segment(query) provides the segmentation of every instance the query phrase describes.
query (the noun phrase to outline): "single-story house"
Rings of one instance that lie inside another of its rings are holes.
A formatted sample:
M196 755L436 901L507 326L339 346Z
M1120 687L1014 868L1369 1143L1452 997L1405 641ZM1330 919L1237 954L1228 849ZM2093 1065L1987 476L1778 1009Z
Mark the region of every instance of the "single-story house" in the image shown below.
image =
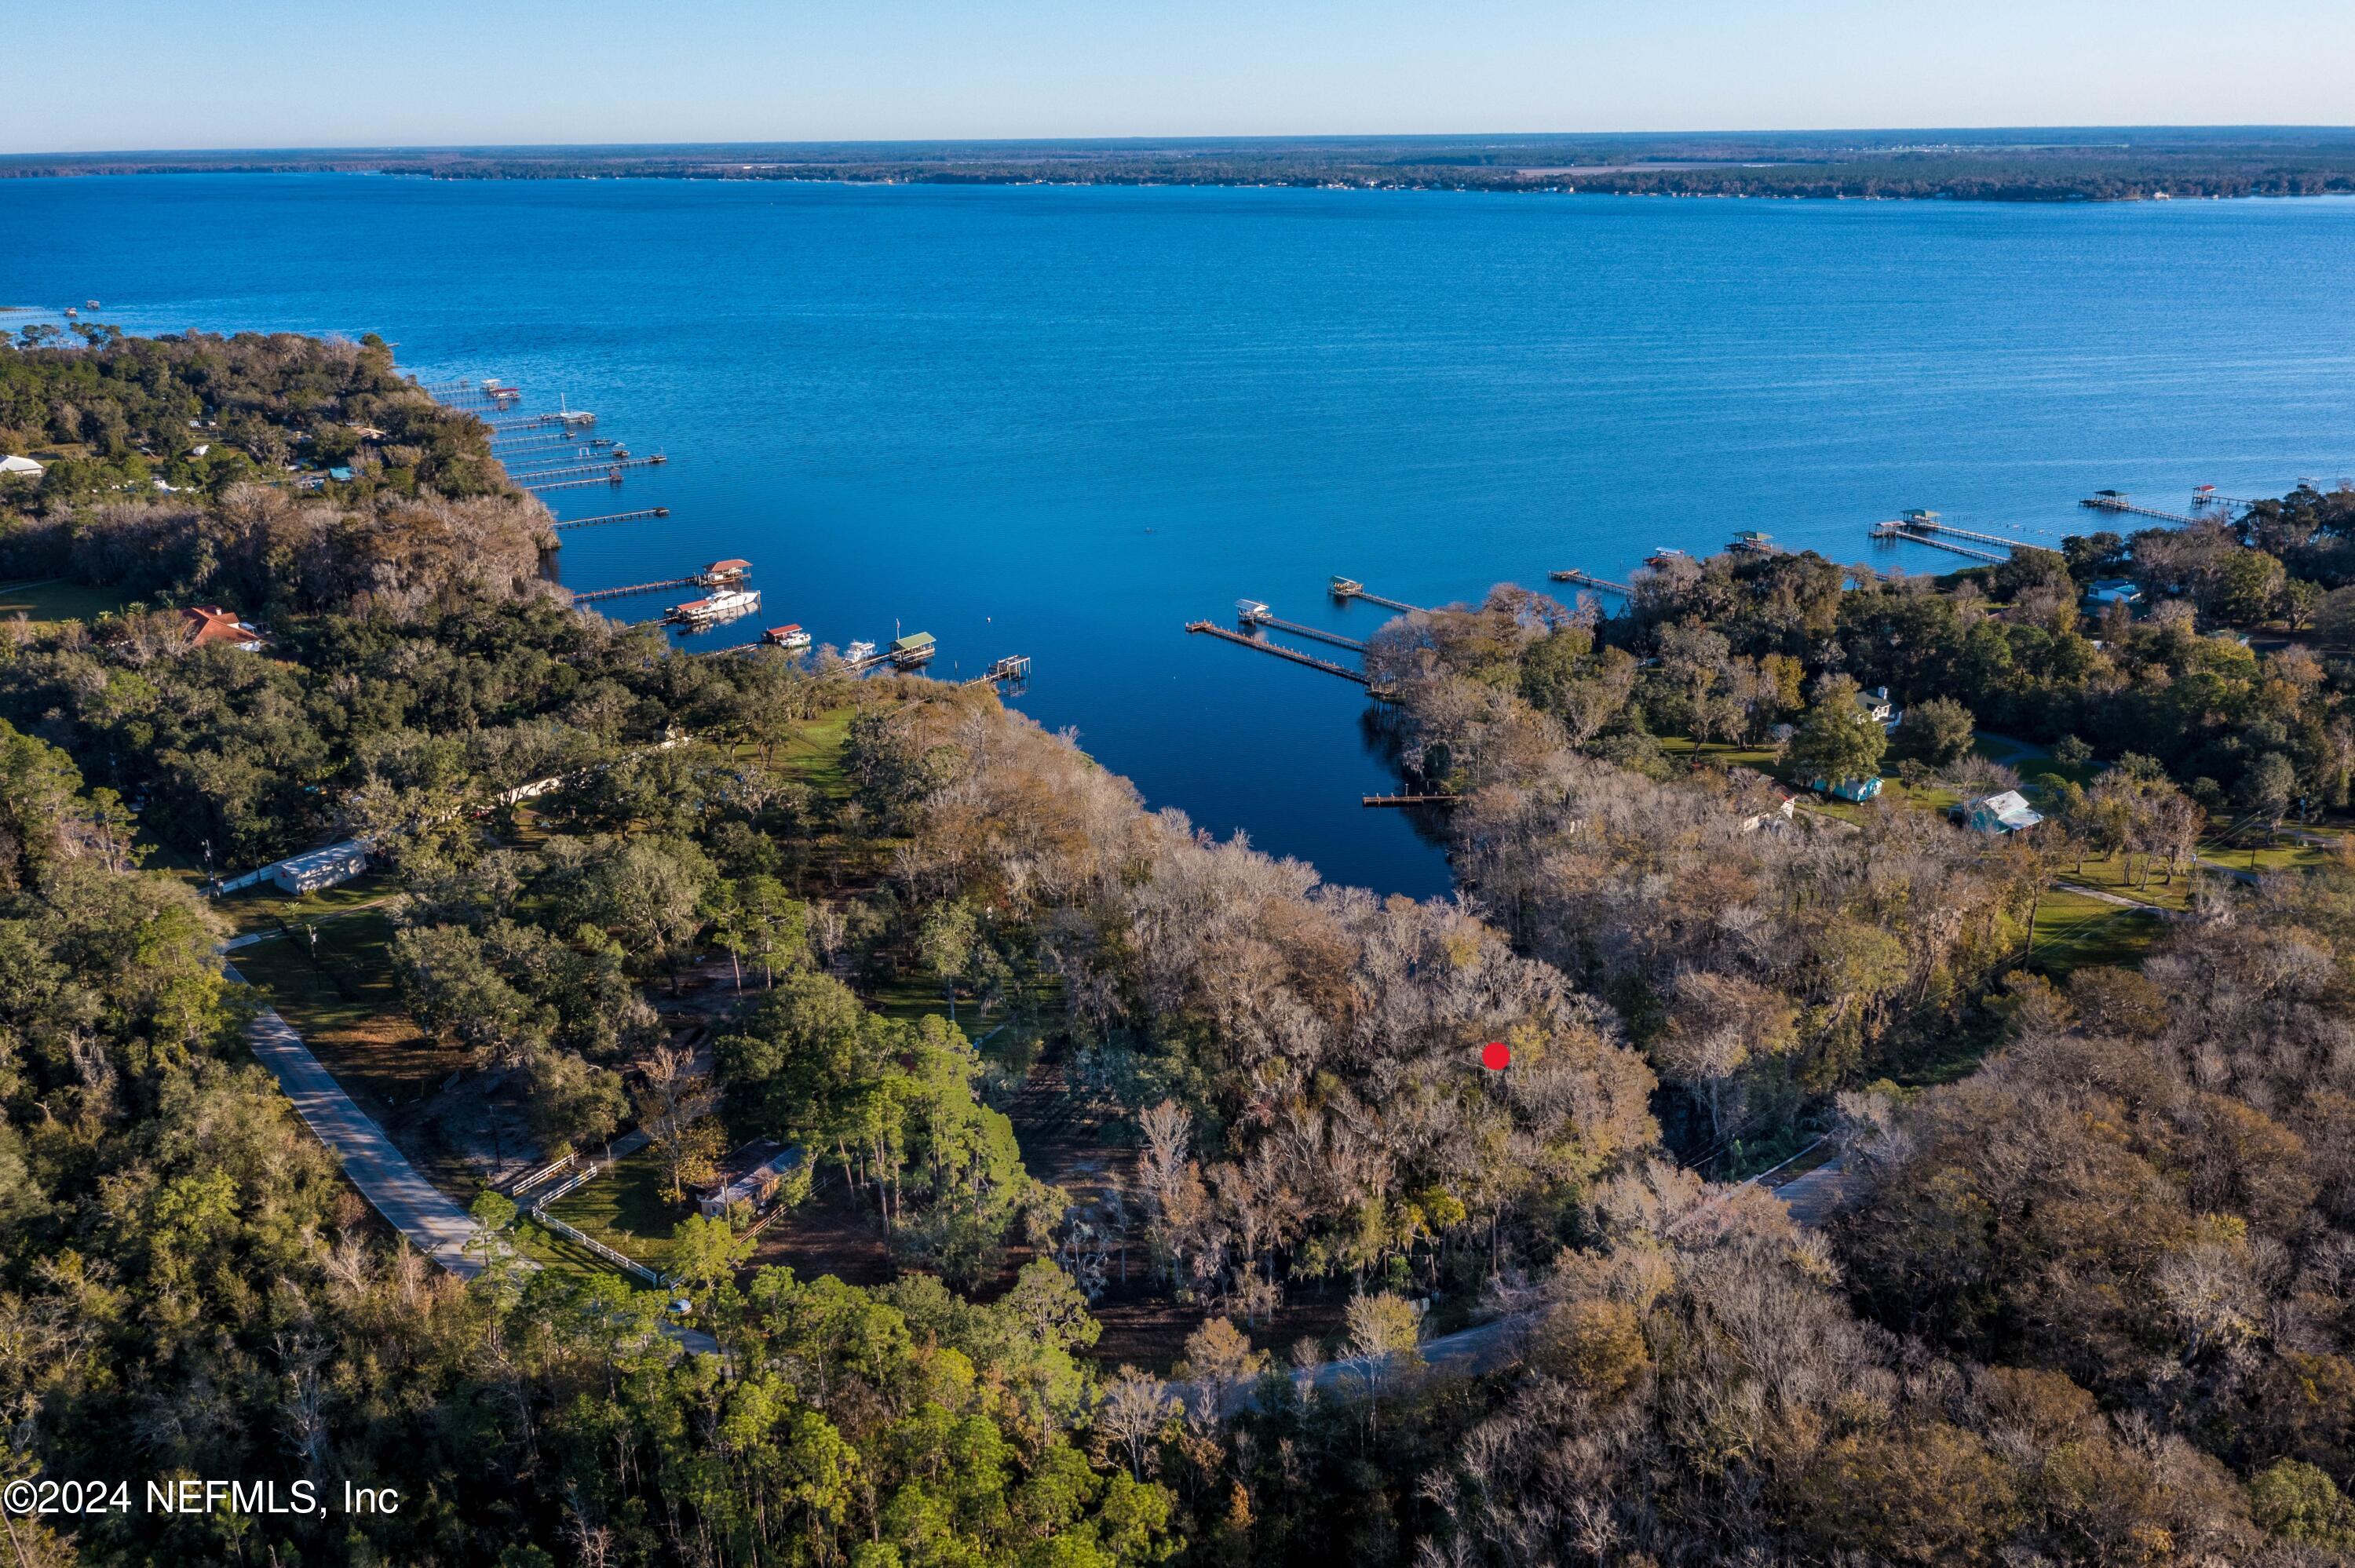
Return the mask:
M2044 820L2018 790L2008 790L1970 800L1962 808L1964 824L1973 831L1991 834L2009 834L2032 829Z
M1880 776L1863 779L1849 779L1834 783L1819 778L1811 781L1810 787L1818 792L1854 802L1862 802L1874 799L1881 792L1883 781Z
M367 870L368 850L360 840L346 840L277 863L271 870L271 881L283 892L298 895L342 884Z
M354 478L354 470L346 466L336 466L328 469L327 473L329 479L338 482L351 482Z
M764 1138L748 1142L730 1153L721 1164L719 1181L697 1192L698 1213L707 1217L723 1216L738 1202L750 1202L756 1211L767 1205L782 1180L800 1160L800 1150Z
M1855 699L1859 718L1892 727L1902 716L1901 711L1890 696L1888 688L1884 685L1867 691L1859 691Z
M30 458L15 455L0 456L0 477L19 477L30 480L39 480L45 472L45 465Z
M265 645L262 632L219 606L201 606L184 609L182 615L189 629L188 646L195 647L214 643L226 643L246 652L258 652Z
M2088 603L2099 606L2115 603L2132 606L2140 602L2143 597L2141 590L2132 580L2122 578L2097 579L2089 585L2083 597Z

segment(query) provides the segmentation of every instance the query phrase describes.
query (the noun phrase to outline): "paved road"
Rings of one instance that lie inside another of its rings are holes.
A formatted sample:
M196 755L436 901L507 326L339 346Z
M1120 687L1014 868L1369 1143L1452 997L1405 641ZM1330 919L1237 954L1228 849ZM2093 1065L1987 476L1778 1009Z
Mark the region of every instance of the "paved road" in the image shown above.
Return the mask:
M362 1111L275 1010L265 1005L255 1014L247 1034L255 1056L277 1076L282 1089L316 1137L340 1157L346 1175L396 1229L441 1266L468 1279L481 1272L481 1263L464 1251L481 1229L462 1208L425 1180L371 1118ZM232 965L223 971L233 982L245 983Z
M1838 1204L1846 1185L1843 1159L1836 1158L1773 1189L1776 1197L1781 1198L1795 1222L1804 1225L1818 1225L1829 1216Z
M481 1272L482 1263L465 1248L482 1228L451 1199L428 1182L374 1121L362 1111L275 1010L265 1005L259 1010L248 1029L248 1041L257 1058L272 1071L308 1127L340 1160L346 1175L388 1222L436 1264L469 1280ZM718 1340L701 1330L666 1324L664 1331L693 1353L719 1353ZM233 966L224 966L224 975L235 983L247 983Z

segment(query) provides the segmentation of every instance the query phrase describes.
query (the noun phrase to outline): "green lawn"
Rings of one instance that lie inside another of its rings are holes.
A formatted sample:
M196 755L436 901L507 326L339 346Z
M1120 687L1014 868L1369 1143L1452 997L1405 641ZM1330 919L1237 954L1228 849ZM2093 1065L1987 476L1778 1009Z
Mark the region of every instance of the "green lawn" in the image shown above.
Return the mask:
M589 1182L548 1206L548 1213L658 1273L667 1270L671 1261L673 1227L693 1212L690 1206L670 1204L662 1194L659 1162L651 1150L643 1150L620 1160Z
M779 749L777 765L821 795L835 800L847 800L852 785L842 761L849 722L858 710L848 704L818 715L798 727L794 738Z
M371 873L338 885L299 895L287 895L268 883L218 899L216 907L239 935L277 930L282 926L294 926L303 921L350 916L357 911L371 907L398 891L395 884L387 876Z
M0 586L0 620L22 614L34 623L94 620L100 615L122 611L129 599L115 588L86 586L54 577Z
M2311 869L2338 863L2338 856L2332 848L2295 842L2289 835L2296 832L2317 832L2320 830L2285 828L2282 842L2267 844L2262 828L2251 830L2233 838L2205 840L2199 846L2200 855L2231 870L2267 872Z
M1672 758L1697 760L1721 767L1748 767L1772 775L1776 765L1775 752L1770 747L1748 748L1716 743L1702 746L1686 736L1664 736L1657 738L1661 753Z
M534 1222L527 1214L522 1214L506 1234L520 1253L546 1267L564 1273L584 1276L613 1275L619 1272L586 1247ZM635 1276L622 1276L637 1284Z
M2121 854L2085 860L2081 871L2075 863L2064 863L2055 874L2063 880L2106 891L2158 907L2179 911L2189 908L2193 875L2177 875L2170 885L2162 868L2152 870L2147 886L2143 885L2143 861L2136 856L2129 874L2127 859Z
M2033 968L2056 980L2076 968L2105 965L2132 968L2139 965L2164 927L2157 912L2122 908L2095 898L2057 890L2048 894L2040 904L2035 923L2036 938Z
M908 974L896 977L876 986L869 1010L880 1015L912 1022L931 1014L947 1018L950 1011L940 983L929 975ZM961 1026L977 1023L977 1011L970 1002L961 1001L957 1010L957 1021Z
M382 1108L397 1107L430 1095L453 1073L468 1065L465 1053L422 1037L401 1010L387 952L392 931L389 921L378 911L366 910L319 925L315 957L300 937L264 941L231 953L230 960L303 1037L321 1062L356 1098L373 1098Z

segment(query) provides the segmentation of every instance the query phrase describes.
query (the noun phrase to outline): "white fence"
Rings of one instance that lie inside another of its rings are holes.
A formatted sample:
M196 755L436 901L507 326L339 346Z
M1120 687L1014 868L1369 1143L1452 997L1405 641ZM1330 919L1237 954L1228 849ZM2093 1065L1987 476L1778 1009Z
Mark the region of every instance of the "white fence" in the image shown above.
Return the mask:
M643 1278L649 1285L659 1287L664 1281L655 1271L622 1254L576 1228L546 1213L541 1207L536 1205L529 1211L533 1219L549 1229L585 1247L606 1263Z
M564 1171L578 1161L580 1156L576 1153L564 1156L528 1174L507 1188L507 1196L517 1197Z
M603 1166L591 1162L533 1200L532 1207L535 1211L548 1203L555 1202L581 1186L602 1172Z

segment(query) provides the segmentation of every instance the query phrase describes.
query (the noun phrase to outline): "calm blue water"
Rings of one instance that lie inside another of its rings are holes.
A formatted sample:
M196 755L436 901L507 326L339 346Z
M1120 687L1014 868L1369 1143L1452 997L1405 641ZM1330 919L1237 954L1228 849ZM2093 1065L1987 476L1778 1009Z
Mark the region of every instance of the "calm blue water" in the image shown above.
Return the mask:
M1905 505L2034 539L2087 526L2075 497L2111 485L2176 510L2200 482L2245 495L2355 470L2355 201L2044 207L1471 196L1429 193L799 186L645 182L445 184L357 176L204 176L0 182L0 302L56 305L94 295L129 329L380 331L421 374L496 375L598 411L601 432L675 461L622 490L560 493L559 515L665 503L669 520L568 534L560 571L577 588L670 576L722 555L752 558L765 609L733 634L793 619L834 642L922 628L940 637L943 675L1018 651L1038 661L1025 708L1201 823L1315 862L1333 879L1423 895L1445 887L1444 863L1396 813L1360 810L1356 797L1391 780L1361 734L1355 687L1178 630L1249 594L1290 617L1364 633L1380 613L1323 600L1332 572L1417 603L1440 603L1571 565L1621 577L1655 546L1714 549L1737 527L1862 560L1867 525ZM1960 558L1906 546L1909 567L1950 568Z

